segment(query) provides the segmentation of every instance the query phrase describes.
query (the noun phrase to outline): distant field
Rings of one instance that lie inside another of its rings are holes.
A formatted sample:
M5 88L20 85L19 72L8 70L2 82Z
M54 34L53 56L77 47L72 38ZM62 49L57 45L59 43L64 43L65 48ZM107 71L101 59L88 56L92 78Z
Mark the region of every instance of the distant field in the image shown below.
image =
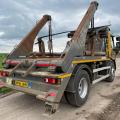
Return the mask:
M6 58L7 54L1 53L0 54L0 69L2 69L3 68L2 63L5 58ZM4 87L0 87L0 94L4 94L10 92L11 90L11 89Z
M0 69L2 69L3 68L2 63L5 58L6 58L7 54L1 53L0 54Z

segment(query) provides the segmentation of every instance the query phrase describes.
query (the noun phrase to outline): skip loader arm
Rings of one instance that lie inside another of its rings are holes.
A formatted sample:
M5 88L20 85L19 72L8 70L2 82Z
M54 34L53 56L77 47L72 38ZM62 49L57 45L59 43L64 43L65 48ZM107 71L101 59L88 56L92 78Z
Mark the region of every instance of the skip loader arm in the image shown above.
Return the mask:
M74 34L74 35L71 40L72 42L72 43L69 50L66 54L64 58L63 65L62 64L63 68L63 72L64 71L66 72L71 64L72 61L74 57L79 56L83 56L84 51L85 49L85 45L87 32L89 28L90 23L92 19L93 18L98 6L98 4L95 0L94 2L91 2L90 6L87 11L81 22L76 31Z
M25 56L32 52L33 50L33 45L36 37L39 32L50 19L51 21L51 16L47 15L44 15L43 17L36 25L26 36L24 39L23 37L23 39L12 52L8 55L7 59L19 58L17 57L21 56Z

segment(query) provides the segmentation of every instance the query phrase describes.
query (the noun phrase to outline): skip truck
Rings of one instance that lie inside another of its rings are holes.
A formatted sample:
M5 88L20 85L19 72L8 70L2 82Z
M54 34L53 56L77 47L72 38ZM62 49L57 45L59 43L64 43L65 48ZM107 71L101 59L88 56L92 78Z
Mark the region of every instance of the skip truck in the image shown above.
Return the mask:
M10 88L30 94L35 95L37 99L43 100L45 103L46 112L47 111L51 113L55 113L59 106L62 97L64 94L66 99L69 104L74 106L79 107L85 103L88 97L90 90L91 85L104 80L110 82L114 81L116 66L115 57L115 53L113 47L114 40L114 36L111 34L109 26L94 27L94 15L98 7L98 2L95 1L91 2L89 7L78 27L75 31L70 31L67 36L72 39L67 42L66 48L62 53L58 53L54 52L52 36L53 36L51 26L51 21L52 19L50 15L44 15L43 17L36 25L26 36L13 50L7 57L4 62L4 69L0 71L0 78L4 83L6 87ZM48 36L39 37L37 43L39 47L39 52L33 52L33 47L35 39L39 32L44 26L48 21L49 25L49 32ZM48 52L46 52L46 48L43 39L45 37L49 37L48 44Z

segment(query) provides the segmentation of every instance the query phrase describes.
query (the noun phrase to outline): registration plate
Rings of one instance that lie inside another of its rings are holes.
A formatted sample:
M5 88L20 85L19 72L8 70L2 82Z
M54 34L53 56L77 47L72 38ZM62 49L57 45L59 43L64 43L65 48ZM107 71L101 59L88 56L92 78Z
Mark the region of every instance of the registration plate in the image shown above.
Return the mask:
M26 82L16 80L15 83L16 86L24 87L28 87L28 83Z

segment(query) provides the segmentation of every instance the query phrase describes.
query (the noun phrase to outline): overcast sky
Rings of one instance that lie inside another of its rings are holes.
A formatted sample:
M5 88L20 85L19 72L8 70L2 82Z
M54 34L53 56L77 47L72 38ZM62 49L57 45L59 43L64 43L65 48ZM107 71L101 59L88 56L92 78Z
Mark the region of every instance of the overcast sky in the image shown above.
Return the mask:
M91 0L0 0L0 52L9 52L12 50L14 46L18 44L23 37L27 34L40 18L45 14L49 14L52 16L53 20L53 33L57 32L69 30L75 30L78 25L88 7ZM120 35L120 1L108 0L96 0L99 1L99 7L97 12L96 13L95 18L95 22L96 26L109 24L113 25L111 27L112 32L116 35ZM61 44L61 50L64 46L62 42L60 42L64 39L63 35L61 40L59 39L61 38L55 38L54 43L56 46L56 50ZM47 27L43 29L39 35L46 35L47 33ZM65 40L66 42L66 37Z

